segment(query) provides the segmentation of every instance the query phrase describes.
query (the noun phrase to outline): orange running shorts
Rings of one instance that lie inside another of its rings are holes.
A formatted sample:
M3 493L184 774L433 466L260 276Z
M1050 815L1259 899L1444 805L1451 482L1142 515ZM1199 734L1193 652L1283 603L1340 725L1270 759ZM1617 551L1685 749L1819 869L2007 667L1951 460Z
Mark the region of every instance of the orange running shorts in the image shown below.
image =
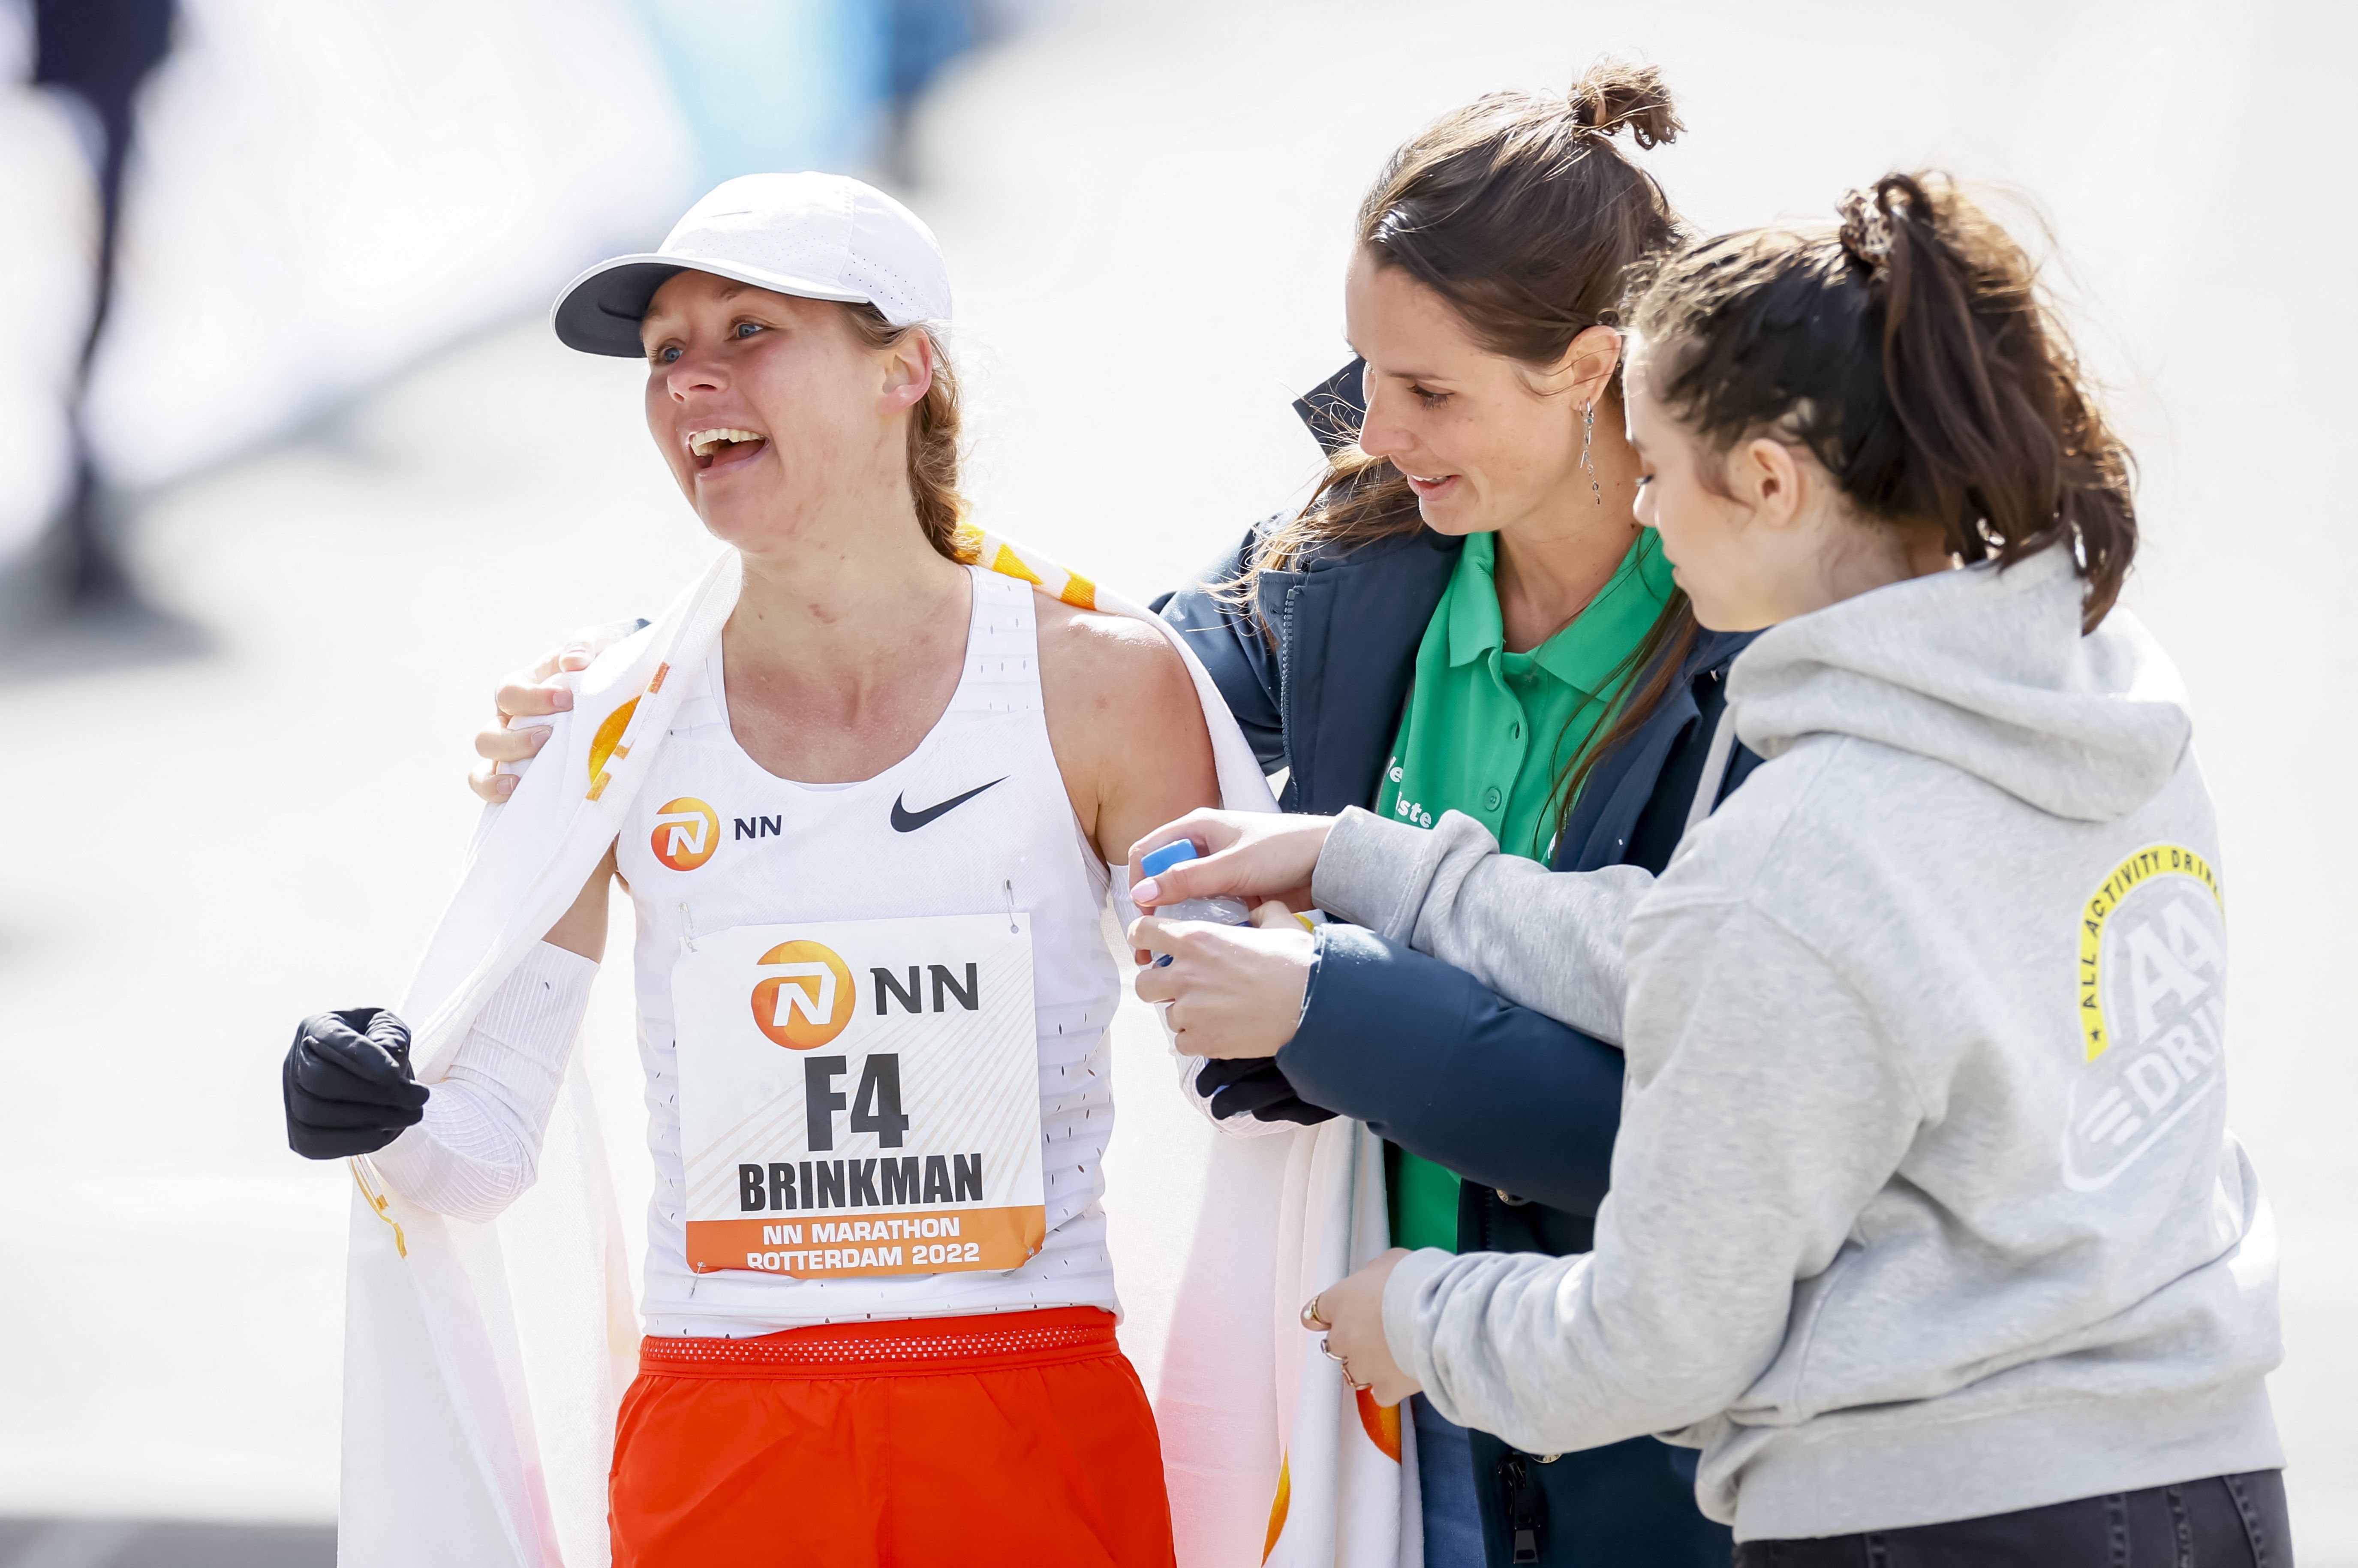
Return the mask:
M649 1338L620 1412L609 1498L614 1568L750 1568L757 1563L839 1568L1169 1568L1174 1558L1156 1429L1138 1376L1116 1346L1112 1315L1090 1307L978 1316L825 1325L744 1340Z

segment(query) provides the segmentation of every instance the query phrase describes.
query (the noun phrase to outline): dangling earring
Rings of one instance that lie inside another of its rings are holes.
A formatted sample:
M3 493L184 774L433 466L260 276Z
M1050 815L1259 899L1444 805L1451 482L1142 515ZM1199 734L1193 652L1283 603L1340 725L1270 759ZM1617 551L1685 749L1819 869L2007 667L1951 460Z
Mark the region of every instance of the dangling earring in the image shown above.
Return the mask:
M1601 507L1602 502L1601 490L1590 455L1594 431L1594 403L1584 407L1584 439L1580 458L1583 468L1587 472L1595 505Z

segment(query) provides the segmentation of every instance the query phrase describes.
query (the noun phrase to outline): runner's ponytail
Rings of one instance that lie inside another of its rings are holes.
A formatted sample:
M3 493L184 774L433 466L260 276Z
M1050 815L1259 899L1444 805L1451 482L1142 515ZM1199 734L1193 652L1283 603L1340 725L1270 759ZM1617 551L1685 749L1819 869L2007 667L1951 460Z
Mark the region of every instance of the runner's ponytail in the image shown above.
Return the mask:
M2104 421L2027 254L1997 223L1941 176L1891 174L1844 201L1840 226L1829 234L1761 229L1704 241L1661 258L1642 276L1626 310L1653 368L1660 397L1678 419L1722 451L1766 431L1808 448L1861 514L1885 522L1937 524L1952 556L2007 565L2064 542L2085 585L2083 626L2093 631L2115 601L2137 546L2130 455Z
M959 444L962 418L957 377L938 340L935 340L934 374L926 395L912 410L907 446L907 470L914 504L927 542L946 558L957 559L954 539L969 508L958 487ZM849 318L863 341L871 349L888 350L904 341L910 333L927 330L921 325L893 328L872 304L860 303L847 307Z

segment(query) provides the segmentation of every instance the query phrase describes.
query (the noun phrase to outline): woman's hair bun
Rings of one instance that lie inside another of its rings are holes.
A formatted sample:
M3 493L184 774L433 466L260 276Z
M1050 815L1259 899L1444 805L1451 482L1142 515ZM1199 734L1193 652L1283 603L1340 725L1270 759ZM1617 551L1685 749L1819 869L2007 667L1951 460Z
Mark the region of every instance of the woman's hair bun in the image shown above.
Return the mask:
M1673 141L1683 128L1659 68L1607 60L1593 65L1572 88L1569 100L1576 124L1609 136L1626 127L1642 149Z

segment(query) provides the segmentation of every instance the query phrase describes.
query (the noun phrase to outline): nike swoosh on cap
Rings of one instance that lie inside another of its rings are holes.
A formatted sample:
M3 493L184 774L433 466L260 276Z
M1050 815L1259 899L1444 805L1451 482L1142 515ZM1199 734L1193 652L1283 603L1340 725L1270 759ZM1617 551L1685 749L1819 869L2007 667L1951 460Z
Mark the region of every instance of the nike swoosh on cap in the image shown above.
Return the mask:
M913 813L904 808L905 794L896 798L890 814L891 825L895 831L905 833L919 829L953 809L1005 780L1002 776L930 807Z

